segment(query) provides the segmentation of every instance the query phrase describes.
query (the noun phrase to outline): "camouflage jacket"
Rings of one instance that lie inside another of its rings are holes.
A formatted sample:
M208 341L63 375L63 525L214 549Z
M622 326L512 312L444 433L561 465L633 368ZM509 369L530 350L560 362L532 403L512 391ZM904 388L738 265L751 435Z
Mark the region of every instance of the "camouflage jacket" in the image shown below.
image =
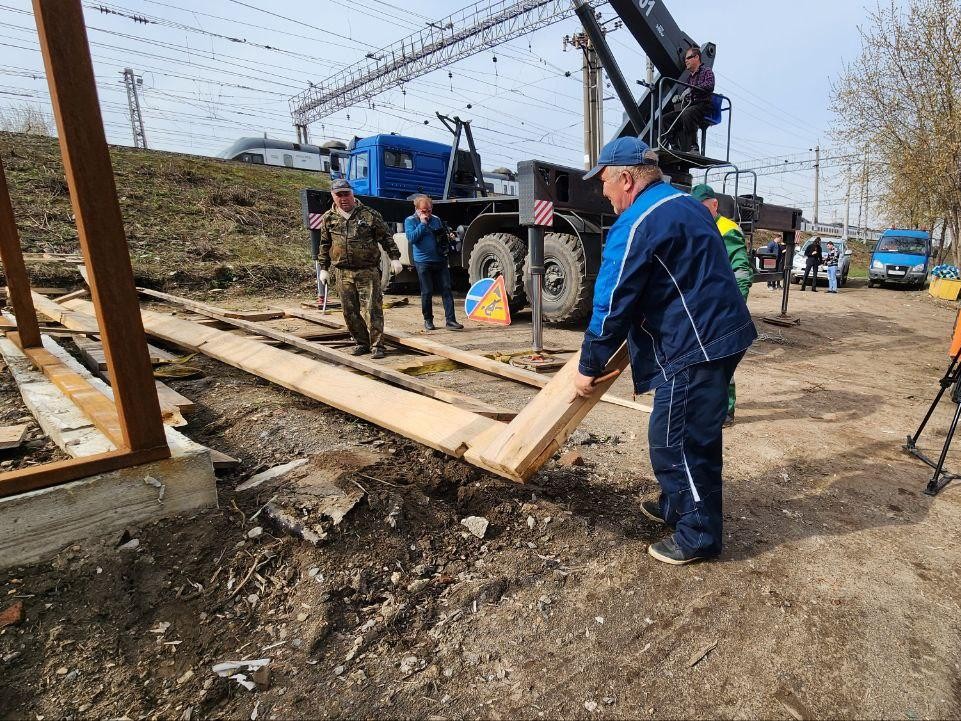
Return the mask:
M334 206L322 216L320 228L319 259L321 268L327 270L330 266L352 270L380 267L380 246L391 259L400 259L400 252L386 223L378 212L358 202L349 217L345 219Z

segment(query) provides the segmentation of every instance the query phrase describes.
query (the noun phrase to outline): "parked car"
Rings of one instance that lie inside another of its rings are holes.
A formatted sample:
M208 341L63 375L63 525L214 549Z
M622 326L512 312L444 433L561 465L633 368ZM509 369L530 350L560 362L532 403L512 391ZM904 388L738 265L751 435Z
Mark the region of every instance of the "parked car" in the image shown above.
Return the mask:
M838 286L846 285L851 263L852 250L847 247L846 241L838 239L826 240L822 237L821 242L823 254L827 254L827 242L833 242L839 254L838 269ZM802 245L796 247L792 267L792 282L797 283L803 278L806 260L804 254L814 238L806 240ZM826 286L828 281L826 266L820 265L818 271L818 281Z
M912 286L919 289L924 287L928 272L931 248L930 234L926 231L905 229L888 229L883 232L872 253L869 269L869 287L887 283Z

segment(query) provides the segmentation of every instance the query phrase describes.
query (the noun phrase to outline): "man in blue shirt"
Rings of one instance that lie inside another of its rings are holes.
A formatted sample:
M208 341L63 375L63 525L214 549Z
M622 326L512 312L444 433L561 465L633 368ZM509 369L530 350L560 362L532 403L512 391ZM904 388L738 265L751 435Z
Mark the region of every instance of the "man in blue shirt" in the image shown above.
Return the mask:
M418 275L421 294L422 313L426 330L436 330L433 320L433 292L438 289L441 295L445 312L446 328L451 329L462 329L463 325L456 321L453 296L451 289L451 277L448 264L449 242L446 225L436 216L432 215L432 202L429 196L421 194L414 197L413 201L415 213L405 219L405 234L412 250L413 259Z
M722 426L727 414L727 388L737 364L758 334L733 276L724 243L708 210L694 198L663 181L655 155L642 140L627 137L614 140L603 148L597 165L584 178L597 177L618 218L608 232L595 285L593 315L583 340L575 389L584 398L596 392L595 379L603 375L609 359L626 340L629 348L635 393L655 390L648 435L651 463L661 491L658 501L642 501L641 511L651 519L675 529L673 534L647 548L651 557L675 565L718 555L722 548Z

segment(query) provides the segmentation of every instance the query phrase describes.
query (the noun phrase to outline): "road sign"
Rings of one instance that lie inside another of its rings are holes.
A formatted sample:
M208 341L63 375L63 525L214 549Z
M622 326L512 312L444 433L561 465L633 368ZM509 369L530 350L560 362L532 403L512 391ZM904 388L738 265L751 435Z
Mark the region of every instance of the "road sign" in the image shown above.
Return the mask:
M472 285L467 294L465 301L465 311L469 319L481 322L494 324L507 325L511 323L507 294L503 276L499 276L495 279L489 278L481 279Z

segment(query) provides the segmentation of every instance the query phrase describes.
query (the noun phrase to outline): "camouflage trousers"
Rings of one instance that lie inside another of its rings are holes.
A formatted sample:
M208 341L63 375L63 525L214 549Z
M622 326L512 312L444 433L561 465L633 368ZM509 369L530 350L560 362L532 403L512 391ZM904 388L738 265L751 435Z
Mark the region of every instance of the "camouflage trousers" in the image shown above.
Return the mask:
M383 347L382 337L384 328L383 295L379 268L371 268L352 270L337 268L336 273L337 290L341 300L344 318L349 331L355 342L360 346L373 347Z

